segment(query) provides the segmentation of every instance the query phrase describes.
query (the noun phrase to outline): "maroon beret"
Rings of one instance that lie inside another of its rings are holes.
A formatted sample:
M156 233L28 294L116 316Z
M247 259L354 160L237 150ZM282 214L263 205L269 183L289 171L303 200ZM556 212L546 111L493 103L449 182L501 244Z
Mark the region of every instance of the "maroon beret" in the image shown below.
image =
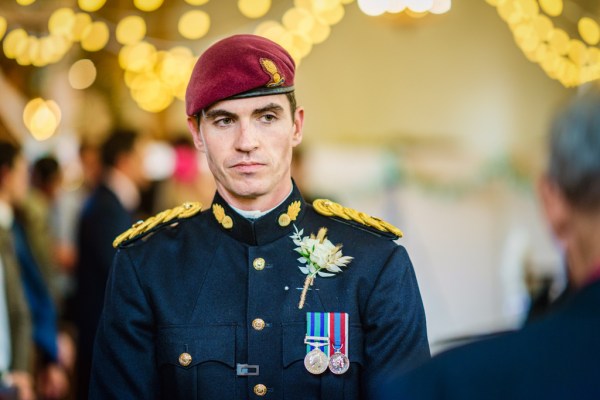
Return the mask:
M206 50L195 64L186 92L186 112L189 116L194 115L216 102L227 99L253 97L274 94L287 93L294 90L294 81L295 63L287 51L279 45L261 36L245 34L232 36L217 42Z

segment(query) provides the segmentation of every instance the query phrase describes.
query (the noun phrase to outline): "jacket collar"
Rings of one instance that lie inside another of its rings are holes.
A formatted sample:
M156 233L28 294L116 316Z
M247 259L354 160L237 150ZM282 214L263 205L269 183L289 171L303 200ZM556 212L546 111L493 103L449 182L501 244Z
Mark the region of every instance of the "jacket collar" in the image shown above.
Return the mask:
M217 225L219 230L230 236L234 239L252 246L268 244L284 236L290 236L294 230L293 226L299 224L304 217L307 206L294 182L291 194L278 206L265 215L254 220L250 220L242 216L230 207L220 195L217 191L212 203L210 220Z

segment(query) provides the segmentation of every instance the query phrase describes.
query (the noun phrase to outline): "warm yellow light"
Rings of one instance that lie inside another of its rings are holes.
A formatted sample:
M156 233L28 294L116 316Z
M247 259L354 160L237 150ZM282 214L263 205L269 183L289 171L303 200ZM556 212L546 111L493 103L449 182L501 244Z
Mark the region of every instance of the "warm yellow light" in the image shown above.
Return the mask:
M282 23L289 31L296 32L308 33L312 28L314 26L315 20L314 16L310 12L303 8L295 7L290 9L286 12L282 18Z
M556 28L552 32L549 38L549 44L552 49L559 55L563 55L567 53L570 39L568 34L564 30Z
M42 51L44 55L49 57L48 64L58 62L71 47L73 43L65 37L61 35L51 35L45 38L48 42L44 41Z
M196 6L204 5L204 4L208 3L209 0L185 0L185 2L191 5Z
M123 69L135 72L140 72L150 70L154 65L156 58L156 48L151 44L147 42L142 42L129 46L124 46L119 53L119 64Z
M340 3L336 6L328 9L324 9L319 11L315 11L315 17L320 21L326 24L330 25L334 25L341 21L344 16L345 12L344 8Z
M257 35L262 36L266 38L269 38L268 32L274 29L285 30L282 25L278 22L273 20L268 20L259 24L255 29L254 33Z
M433 6L434 1L432 0L407 0L407 8L412 11L418 13L423 13L429 11Z
M513 33L516 41L518 45L524 52L528 53L532 52L536 49L539 44L539 38L535 29L531 24L521 24L514 29Z
M81 40L81 47L85 50L91 52L98 51L105 47L109 39L109 30L107 26L104 22L100 21L94 22L84 29Z
M53 100L45 101L39 97L28 102L23 112L23 120L26 126L34 138L40 141L45 140L52 136L56 130L61 120L61 111L57 104Z
M31 64L32 60L30 48L36 44L38 39L32 36L28 36L24 41L20 43L18 47L16 60L19 65L26 66Z
M238 0L238 7L241 13L248 18L256 19L262 17L270 10L271 6L271 0Z
M74 18L73 24L72 28L70 32L69 39L75 42L80 42L83 32L88 26L92 24L92 20L89 14L85 13L77 13Z
M5 18L1 16L0 17L0 40L1 40L6 32L7 26L7 22Z
M548 40L554 28L552 21L547 16L543 15L538 15L532 22L534 28L540 40L544 41Z
M17 4L21 5L22 6L27 6L32 4L37 0L16 0Z
M163 0L134 0L134 3L135 7L143 11L149 12L157 9L163 4Z
M206 12L199 10L192 10L183 14L180 18L178 24L178 31L184 38L191 39L198 39L206 35L210 28L210 16Z
M28 36L24 29L19 28L11 31L7 34L3 41L3 49L5 54L7 58L14 59L18 56L19 52L22 51L27 42Z
M404 0L388 0L388 4L386 10L387 12L392 13L399 13L405 10L406 6L406 1Z
M329 36L331 32L330 26L322 23L316 20L312 29L308 34L313 44L319 44L325 41Z
M94 12L98 10L103 7L106 2L106 0L78 0L78 4L81 9L88 12Z
M56 35L61 35L69 37L72 31L73 27L75 23L75 14L72 9L68 8L60 8L53 12L49 19L48 23L49 33Z
M587 56L586 45L582 42L573 38L569 43L568 48L568 56L576 66L581 66L587 62Z
M70 85L75 89L79 89L80 90L85 89L92 85L96 79L97 73L96 67L92 61L88 59L83 59L77 61L70 67L68 77Z
M563 1L561 0L539 0L539 4L543 11L547 14L551 16L556 17L562 14L563 8Z
M600 40L600 27L596 21L588 17L584 17L579 20L578 25L578 30L580 35L585 42L590 45L594 46L598 44Z
M143 39L146 33L146 24L144 19L139 16L132 15L124 18L118 23L116 30L116 38L119 43L126 45L131 45L137 43Z

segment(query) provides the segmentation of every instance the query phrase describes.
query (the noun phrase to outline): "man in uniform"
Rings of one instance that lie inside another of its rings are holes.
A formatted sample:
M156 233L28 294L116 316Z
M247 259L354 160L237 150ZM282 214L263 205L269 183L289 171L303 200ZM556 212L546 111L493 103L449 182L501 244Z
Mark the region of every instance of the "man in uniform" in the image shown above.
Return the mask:
M260 399L370 399L380 376L392 369L407 370L430 358L424 312L415 275L407 251L393 241L402 233L387 222L322 199L307 205L290 177L292 149L301 142L305 110L296 106L293 92L295 65L289 54L279 45L255 35L236 35L217 42L201 56L193 71L186 95L188 124L197 148L205 153L218 188L211 208L200 212L200 204L189 203L161 213L133 227L115 239L118 250L108 283L106 299L96 341L90 393L92 399Z

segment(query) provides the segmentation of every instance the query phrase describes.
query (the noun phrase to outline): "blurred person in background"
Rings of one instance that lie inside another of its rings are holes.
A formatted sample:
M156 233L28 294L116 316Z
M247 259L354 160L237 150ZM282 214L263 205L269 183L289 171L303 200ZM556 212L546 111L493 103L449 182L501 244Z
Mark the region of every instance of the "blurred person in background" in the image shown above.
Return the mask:
M20 400L29 400L34 398L31 360L32 356L32 325L30 313L21 277L21 268L18 262L13 235L14 215L14 204L20 203L25 197L27 192L28 178L27 163L18 146L6 141L0 141L0 388L9 386L18 389Z
M600 399L600 243L600 91L594 89L574 100L558 115L551 127L549 141L549 160L547 170L539 183L539 193L548 221L564 255L569 278L569 295L548 313L535 319L520 331L473 343L443 353L433 358L431 362L385 386L381 393L381 399L459 399L463 400L476 399Z
M174 140L172 144L175 156L175 163L173 173L171 177L159 183L156 188L154 210L155 213L166 208L171 208L191 200L198 201L209 206L216 187L211 172L201 170L199 155L191 139L183 136Z
M111 133L100 149L103 171L101 183L95 188L83 206L79 222L76 276L76 294L74 299L75 313L74 317L77 329L77 387L78 399L87 399L89 377L94 339L104 299L104 293L109 271L115 251L111 244L118 234L132 225L140 200L140 191L147 183L143 168L145 140L135 131L117 129Z

